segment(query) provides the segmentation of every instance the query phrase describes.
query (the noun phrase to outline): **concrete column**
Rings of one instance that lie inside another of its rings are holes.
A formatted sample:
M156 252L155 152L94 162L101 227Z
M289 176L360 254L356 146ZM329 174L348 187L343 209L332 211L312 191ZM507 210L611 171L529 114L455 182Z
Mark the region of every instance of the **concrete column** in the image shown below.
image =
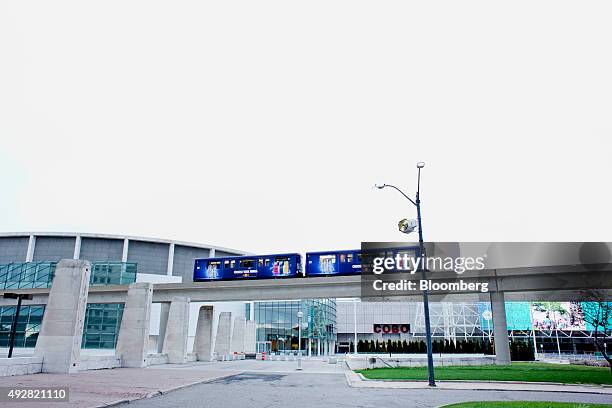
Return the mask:
M153 284L141 282L130 284L127 293L127 300L125 304L116 348L115 355L120 358L122 367L143 367L147 366L148 344L150 328L150 320L152 304Z
M35 355L43 358L42 373L73 373L78 371L84 322L87 300L91 266L88 261L70 260L64 259L57 264L44 315L41 329L36 344Z
M310 357L312 353L312 339L309 338L308 341L308 357Z
M129 239L125 238L124 240L122 254L122 262L126 263L128 259L129 243Z
M208 257L211 258L215 257L215 252L216 254L215 248L211 248L209 249L209 253Z
M196 354L198 361L211 361L212 357L212 328L214 312L213 306L200 306L193 348L193 353Z
M493 318L494 334L494 341L496 356L496 364L501 365L510 364L511 360L510 353L505 307L504 292L490 292Z
M162 352L168 355L168 362L172 364L181 364L186 362L187 354L188 333L189 323L189 315L190 299L186 297L173 297L170 305L163 347Z
M246 316L247 320L255 321L253 320L255 320L254 316L255 302L250 302L249 312L249 316Z
M36 240L36 236L34 235L30 235L29 238L28 245L25 262L32 262L34 253Z
M245 330L246 322L244 317L239 316L234 319L233 331L231 341L231 353L244 353L245 337Z
M330 348L330 353L331 355L335 355L336 353L336 349L335 351L336 345L336 341L331 341Z
M230 354L231 330L231 324L232 316L231 312L221 312L219 315L217 332L215 342L215 352L218 357L226 356Z
M167 276L172 276L173 270L173 262L174 258L175 244L170 242L169 247L168 259L167 268Z
M77 235L75 239L75 243L73 257L75 260L80 258L81 242L81 236L79 235Z
M157 342L157 352L162 353L168 318L170 306L170 302L165 302L160 304L160 319L158 335Z
M256 332L257 326L255 320L247 320L246 323L244 341L244 352L250 354L256 352Z
M320 339L317 339L317 356L320 356L321 354L321 343Z

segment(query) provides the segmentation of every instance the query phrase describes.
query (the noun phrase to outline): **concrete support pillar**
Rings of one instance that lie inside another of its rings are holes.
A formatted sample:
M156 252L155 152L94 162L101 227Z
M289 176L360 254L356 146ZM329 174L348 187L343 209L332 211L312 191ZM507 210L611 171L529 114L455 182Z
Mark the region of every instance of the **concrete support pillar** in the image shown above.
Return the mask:
M198 361L211 361L212 357L212 328L214 312L213 306L200 306L193 348L193 353L196 354Z
M125 304L115 352L116 356L120 358L122 367L144 367L148 365L147 361L151 311L152 305L153 283L130 283L127 294L127 300Z
M189 325L189 315L190 299L187 297L173 297L170 305L162 352L168 355L168 362L172 364L181 364L186 362L187 356L188 331Z
M167 324L170 306L170 302L165 302L160 304L160 319L158 335L157 342L157 352L162 353Z
M496 356L496 364L501 365L510 364L511 360L506 318L504 294L503 292L491 292L490 295L492 308L494 332L494 341Z
M308 341L308 349L307 353L308 357L310 357L312 353L312 339L309 338Z
M232 334L231 342L231 346L230 353L244 353L245 335L245 330L246 322L244 317L239 316L234 319L233 331Z
M215 342L215 354L219 357L226 356L230 354L231 331L231 324L232 316L231 312L221 312L219 316L217 332Z
M91 266L88 261L70 260L64 259L57 264L44 315L41 329L36 344L35 355L43 358L42 373L73 373L78 371L84 322L87 300Z
M214 258L216 254L215 248L210 248L208 257L210 258Z
M330 348L330 353L331 355L335 355L336 353L336 341L331 341Z
M244 341L244 352L250 354L256 352L256 330L257 328L256 321L252 320L248 320L246 323Z
M321 340L319 339L317 339L317 356L320 356L321 354Z

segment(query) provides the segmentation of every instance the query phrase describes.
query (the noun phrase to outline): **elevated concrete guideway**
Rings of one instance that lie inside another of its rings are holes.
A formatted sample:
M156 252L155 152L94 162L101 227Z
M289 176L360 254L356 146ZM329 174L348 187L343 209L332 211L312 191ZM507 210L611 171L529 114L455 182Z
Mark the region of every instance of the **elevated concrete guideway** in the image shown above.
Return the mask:
M177 296L187 297L193 302L280 300L330 298L352 298L361 296L361 276L331 276L315 278L275 279L153 284L152 303L167 303ZM584 292L596 288L612 295L612 269L609 265L600 270L588 270L581 266L565 266L530 268L520 268L480 271L477 277L479 281L488 283L489 292L504 292L506 301L519 300L579 300ZM90 286L88 303L107 303L126 302L128 285ZM446 300L451 301L458 296L475 300L489 300L489 293L474 292L470 293L430 292L431 299L435 301ZM46 304L49 292L48 287L37 289L10 289L12 293L29 293L34 295L33 299L23 304ZM427 277L433 281L448 279L458 275L438 272L433 272ZM389 297L389 300L410 300L417 301L422 297L419 291L412 296ZM0 298L0 305L13 305L13 300ZM467 272L460 277L467 280L476 276ZM6 291L0 290L0 294Z

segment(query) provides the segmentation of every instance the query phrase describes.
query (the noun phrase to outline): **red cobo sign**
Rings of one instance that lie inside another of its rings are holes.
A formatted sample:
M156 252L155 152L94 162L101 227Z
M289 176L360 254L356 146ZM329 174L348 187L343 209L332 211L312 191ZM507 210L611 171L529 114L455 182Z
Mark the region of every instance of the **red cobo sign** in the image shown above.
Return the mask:
M410 326L409 324L374 324L373 329L374 333L392 334L407 333L409 332Z

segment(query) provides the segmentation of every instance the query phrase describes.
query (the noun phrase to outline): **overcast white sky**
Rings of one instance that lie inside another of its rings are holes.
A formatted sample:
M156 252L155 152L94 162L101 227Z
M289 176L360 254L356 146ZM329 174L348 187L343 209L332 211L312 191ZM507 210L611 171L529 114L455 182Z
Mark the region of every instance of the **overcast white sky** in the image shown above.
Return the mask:
M415 217L415 210L397 192L372 190L374 182L393 183L414 194L417 161L426 161L422 183L425 240L607 240L612 240L612 159L612 3L584 1L329 1L1 1L0 6L0 231L83 231L150 236L216 244L256 252L299 251L358 247L362 240L401 240L396 224L401 217Z

